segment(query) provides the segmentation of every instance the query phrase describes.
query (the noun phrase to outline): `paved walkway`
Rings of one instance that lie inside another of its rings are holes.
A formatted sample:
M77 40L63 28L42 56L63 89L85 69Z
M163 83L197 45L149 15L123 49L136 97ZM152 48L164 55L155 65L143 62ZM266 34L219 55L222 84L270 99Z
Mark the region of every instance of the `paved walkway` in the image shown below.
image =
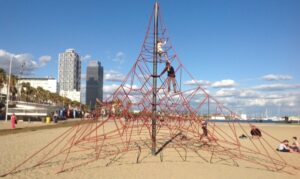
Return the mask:
M68 127L76 124L77 123L82 122L81 118L76 118L74 119L70 119L58 121L58 123L47 123L35 121L34 122L30 122L19 120L17 124L15 129L12 129L11 126L10 120L6 121L8 122L2 121L0 121L0 136L3 135L13 134L23 132L36 131L34 130L46 129L62 127ZM83 121L86 122L90 122L88 121Z

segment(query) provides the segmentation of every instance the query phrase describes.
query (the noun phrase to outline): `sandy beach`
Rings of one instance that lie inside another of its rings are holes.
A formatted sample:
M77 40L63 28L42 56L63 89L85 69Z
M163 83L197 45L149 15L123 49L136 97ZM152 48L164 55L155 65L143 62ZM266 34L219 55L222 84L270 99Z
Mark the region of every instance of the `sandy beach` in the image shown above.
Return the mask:
M6 176L3 178L100 178L188 178L275 178L296 179L300 178L300 171L291 167L284 168L284 171L270 171L254 164L250 165L244 161L240 161L237 159L233 161L216 159L212 159L209 153L205 153L205 150L200 150L200 155L198 156L191 150L184 150L180 148L173 148L171 143L162 153L156 156L152 156L150 149L142 148L140 155L138 150L128 151L114 157L109 157L89 163L61 173L58 173L61 169L65 156L60 157L56 157L52 160L36 167L31 167L37 164L37 161L44 160L40 157L34 160L29 160L24 168L17 172ZM0 172L1 175L11 170L31 155L40 149L58 136L62 135L66 131L72 127L63 127L59 128L37 130L4 135L0 136L1 145L0 148L1 153ZM300 139L300 125L259 124L258 127L280 140L287 139L291 140L292 136L296 136ZM300 154L294 153L279 153L290 166L300 166ZM79 160L85 161L88 156L83 151L80 158L75 158L71 161L75 163ZM252 147L249 139L240 140L241 145ZM229 128L224 124L217 124L223 130L229 132ZM275 149L278 144L275 140L270 140L270 145ZM108 149L116 150L112 144ZM32 124L23 124L23 128L26 125L30 126ZM137 164L137 157L139 154L139 161ZM2 125L1 130L5 129ZM237 131L238 134L242 132ZM260 141L253 141L258 143Z

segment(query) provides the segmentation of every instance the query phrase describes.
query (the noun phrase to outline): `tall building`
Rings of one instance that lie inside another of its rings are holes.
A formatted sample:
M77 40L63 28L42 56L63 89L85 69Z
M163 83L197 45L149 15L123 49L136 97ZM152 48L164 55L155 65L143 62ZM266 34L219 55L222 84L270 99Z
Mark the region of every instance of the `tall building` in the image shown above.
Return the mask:
M79 55L76 53L74 49L68 49L64 52L59 54L58 74L58 85L59 91L74 91L72 90L80 91L80 87L81 69L81 63Z
M90 62L87 67L86 84L86 105L90 106L90 108L95 108L96 101L96 97L97 98L102 101L103 99L103 67L102 67L100 62L96 61L90 61Z
M60 95L71 99L71 100L75 100L80 102L80 90L81 70L81 63L79 55L76 53L74 49L68 49L64 52L59 54L58 71L58 87L59 93Z

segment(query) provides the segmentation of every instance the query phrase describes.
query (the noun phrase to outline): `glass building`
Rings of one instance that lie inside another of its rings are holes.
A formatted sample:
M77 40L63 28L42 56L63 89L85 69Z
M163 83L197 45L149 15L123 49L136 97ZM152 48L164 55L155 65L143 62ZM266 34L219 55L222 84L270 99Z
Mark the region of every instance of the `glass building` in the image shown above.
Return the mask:
M100 62L98 61L90 61L90 62L87 67L86 82L86 105L93 109L96 107L96 98L97 98L102 101L103 99L103 67L102 67Z

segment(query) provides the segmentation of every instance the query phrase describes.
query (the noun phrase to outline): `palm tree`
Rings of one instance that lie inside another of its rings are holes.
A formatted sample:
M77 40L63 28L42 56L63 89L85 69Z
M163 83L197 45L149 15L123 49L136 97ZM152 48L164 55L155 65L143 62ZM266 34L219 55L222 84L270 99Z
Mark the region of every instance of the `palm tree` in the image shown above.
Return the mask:
M10 86L10 93L12 94L12 98L15 99L17 92L18 92L16 87L18 79L17 76L13 75L11 75Z
M30 98L30 101L33 102L38 102L37 99L36 95L37 93L37 89L33 87L31 87L28 94Z
M41 103L43 103L45 96L45 90L43 88L39 87L37 87L36 92L36 99L35 97L34 102Z
M51 93L50 95L50 99L53 105L54 104L59 104L61 100L61 97L56 93Z
M0 68L0 92L1 90L4 86L4 85L6 82L6 73L4 69ZM1 95L1 101L2 99L2 93Z
M24 81L21 85L21 96L20 97L22 101L28 101L28 96L27 89L28 91L30 87L30 83L26 82L28 83L24 83Z

